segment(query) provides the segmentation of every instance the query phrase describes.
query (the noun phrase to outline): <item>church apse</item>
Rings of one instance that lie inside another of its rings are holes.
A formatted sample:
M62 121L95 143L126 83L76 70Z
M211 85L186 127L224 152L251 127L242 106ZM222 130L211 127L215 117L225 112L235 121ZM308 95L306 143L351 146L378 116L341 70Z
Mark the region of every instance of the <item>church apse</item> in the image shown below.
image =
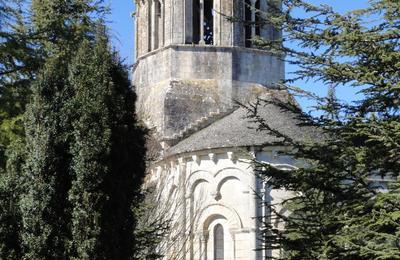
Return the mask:
M245 119L246 110L237 106L236 100L244 103L253 101L257 97L283 97L288 100L288 93L277 86L279 81L285 78L284 63L281 57L253 46L250 38L260 36L272 39L281 35L268 25L252 26L262 18L255 10L262 10L263 15L268 13L266 0L136 0L136 62L133 69L133 84L137 93L137 114L154 133L153 139L157 141L158 156L155 161L149 163L149 173L146 183L166 190L166 195L159 198L174 198L172 202L168 199L166 216L172 215L173 230L161 250L166 259L189 260L253 260L264 259L268 253L254 250L260 246L257 236L260 227L256 219L263 211L260 206L259 193L266 193L265 185L256 177L251 160L257 157L266 158L273 163L282 163L281 158L272 156L277 150L282 149L277 138L265 132L261 133L256 130L257 126ZM280 108L271 105L264 108L263 114L276 128L281 128L290 135L301 136L294 130L296 123L291 116L281 112ZM230 22L227 17L235 16L246 22ZM275 191L283 198L285 192ZM266 144L271 144L266 149L262 148ZM168 180L164 186L163 179Z

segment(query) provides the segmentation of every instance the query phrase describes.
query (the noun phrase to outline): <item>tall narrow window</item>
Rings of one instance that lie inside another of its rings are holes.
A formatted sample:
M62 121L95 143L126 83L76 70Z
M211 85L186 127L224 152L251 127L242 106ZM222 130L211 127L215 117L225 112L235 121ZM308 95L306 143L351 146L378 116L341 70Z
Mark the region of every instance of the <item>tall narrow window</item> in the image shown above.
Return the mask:
M214 228L214 260L224 260L224 232L223 228L221 224L217 224Z
M160 1L156 1L156 15L157 17L161 17L162 14L161 9L161 5Z
M251 0L245 0L244 6L245 5L244 11L245 25L244 23L245 29L245 47L251 47L252 31L252 5Z
M255 5L256 10L255 11L255 35L257 36L261 36L261 31L262 15L261 11L260 0L256 0Z
M244 21L245 19L244 25L245 43L245 47L252 47L252 41L253 37L257 36L261 36L262 18L261 7L260 0L252 1L254 0L245 0L244 5L245 5L244 10Z
M147 48L149 52L152 50L152 22L153 24L152 14L151 10L152 10L151 2L149 1L147 4L147 18L148 22L147 37L148 39L147 46L148 44Z
M162 14L162 6L160 0L157 0L156 3L156 15L155 19L157 20L156 23L157 30L156 33L156 40L155 47L158 48L164 45L162 43L163 38L163 34L162 36L163 31L163 27L164 25L162 19L163 19Z
M214 44L214 19L213 4L213 0L193 0L193 43L202 43L210 45Z
M152 19L154 19L152 25L152 50L158 49L159 45L159 39L160 37L159 32L159 28L161 17L161 5L159 0L155 0L152 4L153 4L152 9Z
M213 25L214 27L213 4L213 0L204 0L204 40L205 44L212 45L213 43L214 35Z
M198 44L200 41L200 4L200 0L193 0L193 39L193 43Z

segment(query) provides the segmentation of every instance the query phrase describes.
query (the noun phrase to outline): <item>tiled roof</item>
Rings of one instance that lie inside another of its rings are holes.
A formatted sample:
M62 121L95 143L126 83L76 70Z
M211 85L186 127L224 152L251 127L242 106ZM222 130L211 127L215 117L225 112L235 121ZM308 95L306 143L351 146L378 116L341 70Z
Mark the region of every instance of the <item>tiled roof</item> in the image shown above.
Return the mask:
M170 155L201 150L228 147L240 147L270 145L281 145L283 140L277 137L269 131L265 130L260 131L258 123L248 117L248 111L242 107L238 107L235 111L216 121L210 125L194 133L167 150L166 155ZM258 108L258 115L262 117L269 126L278 131L296 140L313 140L322 136L314 127L307 126L299 119L297 114L288 111L273 104L268 104Z

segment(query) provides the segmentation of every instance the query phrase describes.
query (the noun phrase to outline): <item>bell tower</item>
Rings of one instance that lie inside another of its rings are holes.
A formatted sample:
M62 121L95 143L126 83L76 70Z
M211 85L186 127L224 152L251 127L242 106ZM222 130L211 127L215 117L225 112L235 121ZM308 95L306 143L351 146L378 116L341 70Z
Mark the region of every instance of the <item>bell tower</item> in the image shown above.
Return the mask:
M138 97L138 114L149 126L156 128L158 139L173 145L176 135L199 119L231 109L235 100L244 102L254 96L275 88L275 83L284 78L284 64L280 57L273 55L268 51L254 48L250 39L256 36L272 39L279 38L281 34L268 25L257 26L257 21L261 20L263 15L268 15L268 0L136 0L136 30L135 41L136 61L133 72L133 81ZM235 17L238 22L232 22L228 17Z
M277 229L284 229L284 224L265 217L269 209L266 204L275 204L291 196L287 191L271 189L265 181L259 178L254 169L253 158L284 170L294 169L297 162L292 158L278 153L288 149L281 139L269 131L257 131L259 125L246 118L247 112L245 108L236 106L235 101L245 103L259 96L263 98L271 96L285 100L292 100L288 92L278 88L276 83L284 78L284 60L265 49L259 49L252 45L252 39L258 36L273 40L281 38L281 33L270 26L261 22L269 13L268 7L280 0L136 0L136 62L133 69L133 82L138 96L137 107L139 116L151 128L155 128L155 136L149 143L154 146L157 159L149 164L146 186L155 188L157 195L157 212L151 215L167 217L174 227L159 247L165 259L198 260L212 259L221 260L259 260L279 256L282 251L273 249L276 245L267 245L262 243L260 230L265 230L265 222ZM313 140L312 128L300 127L298 118L291 112L282 110L280 106L268 104L256 110L270 127L296 140ZM284 209L277 207L276 212L285 213Z

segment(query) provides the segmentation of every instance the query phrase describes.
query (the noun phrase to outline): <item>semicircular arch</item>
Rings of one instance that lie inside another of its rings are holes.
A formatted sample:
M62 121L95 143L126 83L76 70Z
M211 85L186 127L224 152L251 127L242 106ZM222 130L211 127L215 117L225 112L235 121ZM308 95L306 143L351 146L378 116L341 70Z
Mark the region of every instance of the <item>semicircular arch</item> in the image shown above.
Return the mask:
M197 230L203 230L207 229L210 224L214 219L219 218L226 218L229 228L238 229L243 227L242 221L238 213L232 208L226 205L219 203L217 204L213 204L209 205L202 210L201 211L197 219L195 222L195 226Z
M214 173L214 177L218 177L217 176L222 174L226 172L226 171L235 172L237 174L242 174L244 176L249 175L249 172L243 171L242 169L235 167L227 167L220 169Z
M233 167L229 167L220 170L214 175L215 181L216 186L215 187L217 193L219 193L222 186L226 181L230 180L235 179L239 180L242 185L243 191L246 191L250 189L250 174L247 172L245 172L240 169Z
M204 181L209 183L211 186L214 183L212 174L210 172L203 170L197 170L199 171L192 172L189 176L187 180L187 187L190 192L190 194L193 192L195 187L200 183Z

